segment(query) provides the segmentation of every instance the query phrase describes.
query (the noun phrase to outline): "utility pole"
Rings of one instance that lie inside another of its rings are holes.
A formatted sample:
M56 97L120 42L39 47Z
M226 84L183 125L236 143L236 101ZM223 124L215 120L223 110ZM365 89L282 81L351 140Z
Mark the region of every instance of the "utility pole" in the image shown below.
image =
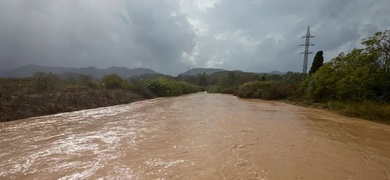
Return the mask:
M300 46L304 46L305 47L305 51L299 54L304 54L303 69L303 73L305 73L306 75L307 71L308 55L313 53L309 51L309 47L312 46L313 46L315 45L310 43L310 39L315 37L310 34L310 25L307 30L307 32L305 36L304 36L300 38L305 38L305 44L301 44Z

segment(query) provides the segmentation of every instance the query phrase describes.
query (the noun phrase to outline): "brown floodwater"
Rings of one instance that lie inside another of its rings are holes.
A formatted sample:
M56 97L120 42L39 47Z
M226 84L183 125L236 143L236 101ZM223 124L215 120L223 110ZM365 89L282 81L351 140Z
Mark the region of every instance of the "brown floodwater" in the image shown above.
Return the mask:
M322 110L300 107L280 102L241 99L227 95L199 93L185 96L142 101L129 104L39 117L4 123L0 123L0 179L121 179L333 179L390 179L390 126L357 119L344 117Z

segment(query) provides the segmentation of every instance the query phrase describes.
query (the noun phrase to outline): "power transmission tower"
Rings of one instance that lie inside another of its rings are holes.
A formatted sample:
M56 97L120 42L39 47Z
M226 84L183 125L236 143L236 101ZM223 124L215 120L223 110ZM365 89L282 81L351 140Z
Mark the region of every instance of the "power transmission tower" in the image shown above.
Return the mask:
M310 39L315 37L310 34L310 27L309 25L307 32L305 36L304 36L300 38L305 38L305 44L301 44L300 46L304 46L305 47L305 51L299 54L304 54L303 69L303 73L307 73L307 67L308 59L308 55L313 53L314 52L310 52L309 49L310 46L314 46L315 45L310 43Z

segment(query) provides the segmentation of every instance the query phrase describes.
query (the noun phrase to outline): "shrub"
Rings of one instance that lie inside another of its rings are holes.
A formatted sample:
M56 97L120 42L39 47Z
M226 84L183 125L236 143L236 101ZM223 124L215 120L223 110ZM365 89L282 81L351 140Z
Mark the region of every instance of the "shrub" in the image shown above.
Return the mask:
M168 96L176 96L184 94L194 93L199 91L198 87L182 81L178 81L171 79L163 77L160 78L146 81L145 86L157 96L163 97Z
M111 74L109 75L104 75L102 79L102 82L105 88L110 89L120 89L124 86L126 85L126 81L124 80L119 76L115 74Z
M151 99L155 97L155 96L151 90L146 87L143 83L139 82L134 82L131 91L142 96L143 97L147 99Z
M207 89L207 93L220 93L221 91L220 87L218 86L212 85L214 86L208 86Z
M59 77L51 73L38 72L33 75L33 80L32 84L33 90L37 93L44 93L51 92L57 89L61 80L60 79Z
M270 85L276 83L273 81L255 81L253 82L249 82L244 84L239 87L237 95L240 97L245 98L260 98L264 90L268 88Z
M252 82L246 83L239 87L237 95L240 97L245 98L257 98L269 100L284 99L293 96L298 85L297 86L298 83L279 82L271 81L254 81L256 82Z
M92 76L88 75L81 75L79 78L80 85L86 86L91 88L94 89L98 89L99 87L99 83L95 80L92 79Z

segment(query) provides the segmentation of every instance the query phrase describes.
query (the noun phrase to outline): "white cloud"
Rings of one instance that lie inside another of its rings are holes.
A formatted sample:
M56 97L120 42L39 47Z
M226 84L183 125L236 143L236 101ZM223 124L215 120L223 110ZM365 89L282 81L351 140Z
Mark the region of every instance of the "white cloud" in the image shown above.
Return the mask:
M267 0L253 0L253 3L256 4L260 4L265 1Z
M198 36L203 36L207 35L207 33L209 30L206 24L204 24L201 20L189 18L187 18L187 21L192 25L193 29Z
M218 4L222 2L222 0L193 0L194 3L196 7L200 10L204 12L206 12L210 9L213 8Z

